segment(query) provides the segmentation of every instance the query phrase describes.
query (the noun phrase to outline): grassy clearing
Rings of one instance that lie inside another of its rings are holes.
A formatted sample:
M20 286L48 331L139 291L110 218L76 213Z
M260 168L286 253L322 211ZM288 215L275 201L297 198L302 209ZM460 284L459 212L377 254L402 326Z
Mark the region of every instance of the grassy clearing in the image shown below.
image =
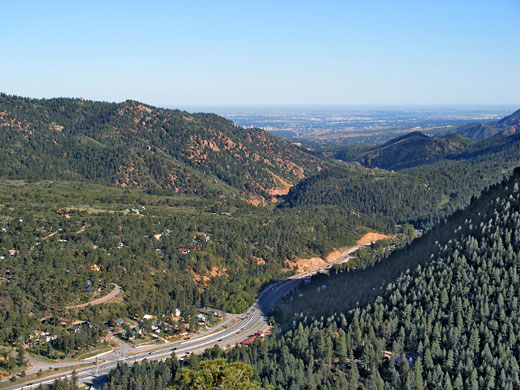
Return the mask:
M104 346L91 351L86 352L75 357L72 361L78 361L90 358L103 353L111 351L117 346L114 345L107 345L109 346Z
M90 350L84 352L80 352L79 354L72 357L68 357L61 359L56 359L56 360L40 355L34 353L30 353L31 358L32 358L43 363L52 364L58 364L78 362L93 356L109 351L113 350L117 346L115 343L107 345L105 344Z

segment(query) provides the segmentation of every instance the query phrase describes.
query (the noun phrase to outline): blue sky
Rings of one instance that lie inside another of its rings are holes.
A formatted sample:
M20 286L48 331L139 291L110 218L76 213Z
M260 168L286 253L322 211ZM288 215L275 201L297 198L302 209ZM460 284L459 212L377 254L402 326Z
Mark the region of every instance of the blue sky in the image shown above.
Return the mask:
M1 48L0 55L0 91L24 96L39 97L70 96L112 101L134 99L157 105L293 104L520 104L520 0L456 1L326 1L146 1L0 1Z

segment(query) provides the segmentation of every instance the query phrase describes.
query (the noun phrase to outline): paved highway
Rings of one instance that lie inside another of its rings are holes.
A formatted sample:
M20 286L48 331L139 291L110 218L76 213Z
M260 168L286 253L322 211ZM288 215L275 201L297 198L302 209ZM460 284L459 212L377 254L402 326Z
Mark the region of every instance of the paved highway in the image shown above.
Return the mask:
M95 366L76 369L80 383L91 384L96 379L106 375L120 363L132 364L146 359L150 361L165 359L175 353L178 358L187 354L202 351L215 345L225 348L234 345L261 330L267 326L267 314L274 305L276 301L297 287L304 279L317 273L326 271L331 268L332 263L316 270L305 272L276 283L265 289L260 295L256 303L243 314L238 321L227 328L217 332L199 336L187 341L163 344L152 351L147 351L130 356L124 355L118 351L111 352L103 356L103 361ZM7 390L24 389L34 389L40 384L49 384L58 378L71 377L72 367L70 371L34 380L28 383L6 387ZM340 263L348 261L353 253L361 247L360 245L347 249L335 263Z

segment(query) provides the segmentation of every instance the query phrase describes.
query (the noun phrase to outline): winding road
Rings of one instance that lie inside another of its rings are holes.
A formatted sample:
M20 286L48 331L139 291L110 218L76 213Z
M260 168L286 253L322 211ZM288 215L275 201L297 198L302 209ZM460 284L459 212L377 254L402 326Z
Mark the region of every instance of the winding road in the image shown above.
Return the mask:
M100 363L100 356L84 360L80 363L98 363L93 366L82 368L76 370L80 383L85 384L91 384L102 383L103 378L120 363L133 364L146 359L150 361L165 359L175 354L178 358L190 353L198 353L217 345L223 348L229 348L268 326L267 315L277 300L296 288L304 279L321 272L326 272L335 264L347 262L355 251L366 245L356 245L344 251L340 257L335 262L314 270L295 275L287 279L277 282L263 290L255 304L239 317L238 321L234 323L227 321L229 325L226 329L218 330L218 328L223 328L223 324L187 341L167 343L161 345L152 350L131 354L121 348L104 354ZM58 378L70 377L73 369L71 366L70 371L34 380L29 383L19 384L4 388L7 390L33 389L42 384L49 384ZM120 286L116 286L113 292L101 299L108 297Z
M98 305L106 302L117 296L121 292L121 288L118 284L113 284L114 288L110 293L105 296L98 298L88 302L76 305L71 306L67 306L66 309L71 309L84 308L84 307Z

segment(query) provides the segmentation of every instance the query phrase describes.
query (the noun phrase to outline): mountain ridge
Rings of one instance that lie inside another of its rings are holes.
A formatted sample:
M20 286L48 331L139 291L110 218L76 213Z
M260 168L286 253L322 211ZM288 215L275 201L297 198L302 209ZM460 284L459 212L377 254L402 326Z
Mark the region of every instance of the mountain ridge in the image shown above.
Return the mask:
M517 133L520 129L520 109L513 113L497 121L486 123L472 123L458 127L455 131L458 134L475 141L480 141L498 135L509 135Z
M497 121L486 124L481 123L465 125L448 134L435 137L430 137L418 131L411 132L397 137L381 145L369 146L356 145L323 152L322 155L349 162L356 162L368 168L379 168L389 170L399 170L432 164L440 161L457 160L482 156L505 151L512 148L517 141L516 137L520 128L520 110Z
M348 161L358 162L362 165L369 168L378 168L396 170L433 163L449 155L462 151L473 142L457 134L451 134L439 137L430 137L420 132L416 131L395 138L381 145L377 145L351 154L341 151L336 153L334 157Z
M0 177L30 179L64 179L83 180L124 187L169 189L176 192L189 193L224 194L267 201L272 201L299 180L327 166L325 161L286 141L259 129L245 129L216 114L190 113L184 111L158 108L130 100L120 103L111 103L69 98L32 99L0 94L0 148L4 156L1 160Z

